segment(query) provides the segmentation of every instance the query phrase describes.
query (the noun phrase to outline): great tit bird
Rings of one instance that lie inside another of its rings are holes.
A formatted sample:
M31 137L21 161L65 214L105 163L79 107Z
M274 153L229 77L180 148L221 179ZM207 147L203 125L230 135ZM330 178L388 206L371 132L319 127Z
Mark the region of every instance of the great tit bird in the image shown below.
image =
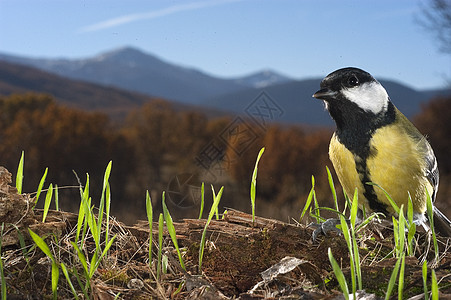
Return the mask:
M323 79L320 85L321 89L312 96L325 102L325 106L336 125L336 130L331 139L329 149L329 156L341 184L346 194L352 196L357 187L359 206L360 210L364 207L367 212L380 212L388 217L396 214L381 187L387 192L399 207L407 208L409 193L412 200L415 223L425 225L426 219L425 215L427 204L427 192L435 201L439 183L439 174L436 157L430 145L426 139L418 130L393 104L383 86L368 73L360 69L348 67L332 72ZM444 236L451 237L451 221L434 206L434 228ZM367 183L376 183L379 187Z

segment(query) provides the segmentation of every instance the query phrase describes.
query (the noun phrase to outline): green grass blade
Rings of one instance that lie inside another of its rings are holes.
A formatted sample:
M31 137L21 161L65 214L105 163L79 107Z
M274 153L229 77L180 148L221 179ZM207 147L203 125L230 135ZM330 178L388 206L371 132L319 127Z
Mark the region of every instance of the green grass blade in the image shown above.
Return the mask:
M359 231L360 229L365 227L371 220L375 218L379 219L379 218L384 215L381 213L372 213L372 214L365 218L357 227L356 231ZM365 214L366 213L362 214L365 215Z
M355 271L356 266L354 252L351 238L351 234L345 218L341 215L340 214L340 219L341 227L348 249L350 260L351 281L352 285L352 291L354 295L354 299L355 297L355 293L357 289L356 286L356 269Z
M48 213L50 206L53 195L53 186L54 185L50 184L48 189L46 195L44 206L42 222L45 222L46 217Z
M380 189L383 191L387 199L397 214L399 214L400 209L398 205L393 200L387 191L379 185L375 183L371 182L367 182L366 184L378 187Z
M403 205L402 204L399 213L398 221L394 220L393 225L394 223L395 235L395 243L396 247L395 248L397 256L398 257L400 257L403 253L404 255L405 243L405 227L406 221L404 217L403 209Z
M96 265L99 260L100 262L100 259L98 259L98 255L99 255L98 251L94 251L93 256L92 254L91 260L89 266L89 270L88 277L89 279L93 277L94 274L96 269L97 269Z
M81 250L76 243L72 242L71 243L72 245L76 251L81 264L82 264L84 273L85 273L86 277L88 277L89 273L89 271L86 258L82 251Z
M202 182L201 189L201 201L200 206L199 219L203 218L202 217L204 206L204 182Z
M409 256L415 255L413 254L414 250L413 246L414 242L414 238L416 231L416 225L413 221L413 205L411 197L409 192L408 203L408 207L407 214L408 220L407 224L408 228L407 245L408 245L407 251Z
M148 254L149 262L149 266L151 266L152 262L152 242L153 233L152 235L153 217L153 212L151 200L150 195L148 189L146 192L146 209L149 226L149 247Z
M427 278L427 262L426 259L423 263L422 267L422 271L423 287L424 292L425 300L428 300L428 295Z
M407 220L409 225L413 223L413 204L412 199L409 191L408 193L408 201L407 216Z
M172 218L165 203L165 194L163 191L162 200L163 214L166 222L166 226L170 235L170 236L178 255L179 261L183 270L186 270L180 250L178 244L176 236L175 228L173 224Z
M308 197L306 201L306 203L302 211L299 222L301 222L301 221L308 209L309 209L313 198L315 186L315 180L313 174L312 176L312 187L309 193Z
M333 256L330 248L328 248L328 254L329 260L332 266L335 277L336 277L344 296L346 300L349 300L349 290L346 281L345 277L339 265Z
M439 300L438 284L436 274L434 269L432 269L431 274L431 296L432 300Z
M434 248L435 254L435 258L437 262L439 258L439 252L437 240L435 230L433 214L433 205L432 200L429 193L426 188L427 198L427 214L429 221L430 229L432 233L432 237Z
M53 263L55 260L48 246L42 238L31 230L32 229L28 229L30 235L34 242L41 250L44 254L50 258Z
M404 298L402 298L404 286L404 282L405 264L405 254L403 253L401 258L401 262L399 274L398 287L398 300L402 300Z
M209 213L208 218L204 227L201 238L199 253L199 269L201 269L204 252L205 245L206 239L207 228L210 223L215 211L217 210L223 191L224 187L223 185L217 195L215 193L213 185L210 187L212 188L212 192L214 197L212 206Z
M92 278L95 272L98 268L103 258L107 253L111 247L117 236L115 234L111 240L109 240L101 254L100 257L99 257L95 251L91 262L91 266L89 275L90 277L88 278Z
M161 266L163 274L167 274L167 270L169 262L168 261L168 257L167 255L163 255L162 260L162 266Z
M396 217L392 216L392 220L394 231L394 235L395 249L396 257L399 257L399 247L400 249L399 242L400 241L399 234L399 228L398 221L394 218Z
M161 279L160 278L161 265L162 261L162 256L163 236L163 232L164 222L164 218L162 213L160 213L159 218L159 223L158 221L159 226L158 243L159 247L158 250L157 269L157 280Z
M357 187L354 192L353 201L352 199L350 214L351 237L353 252L354 257L351 261L355 266L355 272L357 279L358 290L363 290L363 285L360 264L359 247L358 247L356 238L355 233L356 235L356 225L358 210L358 192Z
M332 193L335 205L335 209L338 210L339 210L339 208L337 196L333 180L333 178L330 171L328 167L326 166L327 173L329 185Z
M89 174L87 174L87 177L85 187L82 193L81 194L81 200L79 210L77 224L77 228L76 241L77 243L80 239L80 234L83 227L83 234L80 240L84 240L86 224L86 213L85 209L86 205L85 202L87 202L89 198L89 184L90 186Z
M257 181L256 183L258 168L258 164L265 150L264 146L260 151L257 157L257 158L253 172L251 183L250 192L251 201L252 215L252 222L255 222L255 205L256 193L256 189Z
M16 188L18 192L18 194L22 194L23 180L24 159L24 151L22 151L21 157L19 163L16 175Z
M316 192L314 190L313 194L314 208L314 210L318 212L318 214L313 217L315 217L318 224L322 221L325 220L319 215L320 211L320 207L316 196Z
M51 281L51 285L52 289L53 299L57 300L57 292L59 277L59 271L58 264L54 261L52 262Z
M220 219L219 214L219 208L217 207L215 211L215 215L217 221L218 220Z
M79 300L78 295L73 285L69 275L66 267L64 263L61 263L61 269L64 275L74 297L74 299Z
M105 256L111 247L117 236L118 235L114 235L112 239L111 238L105 246L104 250L103 250L101 255L99 259L99 261Z
M214 215L216 216L216 220L219 220L219 209L217 205L214 209ZM216 195L212 184L211 186L212 190L213 200L217 198L217 195ZM212 207L214 207L213 205Z
M25 260L28 265L30 259L28 255L27 247L25 243L24 237L20 230L16 225L12 224L11 224L16 230L19 241L20 249L22 252L23 257ZM0 235L0 248L1 248L1 240L2 232ZM3 227L2 225L2 229L3 231ZM0 249L0 253L1 253L1 249ZM3 226L3 223L2 224Z
M110 185L111 184L107 183L105 194L106 200L105 198L106 218L105 239L106 244L109 240L109 226L110 216L111 198L111 192Z
M34 200L34 205L36 205L38 201L40 195L45 182L46 176L47 178L48 168L46 168L44 173L42 177L41 178L40 182L37 189L35 201Z
M100 253L100 232L99 234L101 224L98 224L96 221L95 216L90 205L91 201L89 200L90 201L85 201L85 208L84 208L86 215L87 222L96 246L96 253Z
M97 220L98 226L98 231L97 229L98 238L96 239L100 240L101 236L100 238L101 232L102 232L101 227L103 223L104 212L105 206L106 190L109 184L109 179L111 171L112 165L112 161L110 161L107 166L104 175L101 197L99 205L98 222Z
M352 233L352 237L353 251L354 258L353 261L355 265L355 272L357 279L357 281L358 289L361 290L363 289L363 284L361 272L360 261L359 250L355 236L354 230L352 229L351 228Z
M401 261L401 257L400 259L399 257L392 272L387 289L385 300L389 300L390 297L394 287L398 273Z
M358 209L358 190L356 187L351 205L350 217L350 221L351 227L355 229L356 228L356 224Z
M79 211L77 221L77 232L75 238L75 239L77 243L80 239L80 236L81 230L83 226L85 217L84 206L83 200L82 200L79 207Z

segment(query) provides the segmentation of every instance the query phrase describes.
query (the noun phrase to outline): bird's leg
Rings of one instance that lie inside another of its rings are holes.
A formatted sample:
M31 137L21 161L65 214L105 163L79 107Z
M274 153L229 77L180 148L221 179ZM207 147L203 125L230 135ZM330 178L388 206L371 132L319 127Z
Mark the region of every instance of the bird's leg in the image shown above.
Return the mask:
M333 231L341 233L341 230L336 227L336 226L340 224L342 222L338 219L336 219L330 218L332 219L328 219L324 222L319 224L315 223L310 223L307 227L312 227L316 229L313 231L312 237L313 241L316 241L316 239L320 234L324 234L326 237L328 233Z
M315 223L311 223L307 226L315 228L314 233L313 231L312 237L313 241L316 241L316 239L320 234L324 234L326 237L328 233L333 231L337 232L341 234L342 231L338 228L336 226L341 224L341 223L340 219L337 219L332 218L328 219L324 222L319 224ZM361 209L359 208L358 210L356 223L358 224L362 221L363 217L363 213ZM350 220L346 219L347 224L350 225Z

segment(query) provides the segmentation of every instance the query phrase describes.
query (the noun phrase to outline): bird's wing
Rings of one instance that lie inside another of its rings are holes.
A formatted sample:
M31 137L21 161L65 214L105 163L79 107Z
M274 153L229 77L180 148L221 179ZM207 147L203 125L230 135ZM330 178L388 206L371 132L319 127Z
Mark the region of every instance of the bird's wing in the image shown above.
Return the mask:
M426 167L426 177L433 187L433 195L431 195L432 199L432 201L435 201L436 195L438 191L439 179L439 172L438 167L437 160L431 147L428 142L424 139L427 148L426 157L425 155Z
M431 146L427 140L409 120L401 113L399 113L398 116L403 124L404 129L412 138L418 142L417 146L420 153L422 153L425 164L425 173L424 175L433 187L433 192L431 196L433 202L435 201L438 189L439 181L439 173L437 161L435 155Z

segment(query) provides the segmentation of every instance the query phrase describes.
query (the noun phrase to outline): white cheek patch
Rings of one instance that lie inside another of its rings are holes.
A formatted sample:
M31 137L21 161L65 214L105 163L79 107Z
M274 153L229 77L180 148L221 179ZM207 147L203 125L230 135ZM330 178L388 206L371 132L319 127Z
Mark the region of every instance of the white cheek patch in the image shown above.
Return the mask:
M383 87L379 82L375 81L376 82L365 83L357 87L351 88L346 88L342 90L343 95L350 101L355 103L364 110L377 114L381 112L386 111L388 104L388 95L386 91Z

